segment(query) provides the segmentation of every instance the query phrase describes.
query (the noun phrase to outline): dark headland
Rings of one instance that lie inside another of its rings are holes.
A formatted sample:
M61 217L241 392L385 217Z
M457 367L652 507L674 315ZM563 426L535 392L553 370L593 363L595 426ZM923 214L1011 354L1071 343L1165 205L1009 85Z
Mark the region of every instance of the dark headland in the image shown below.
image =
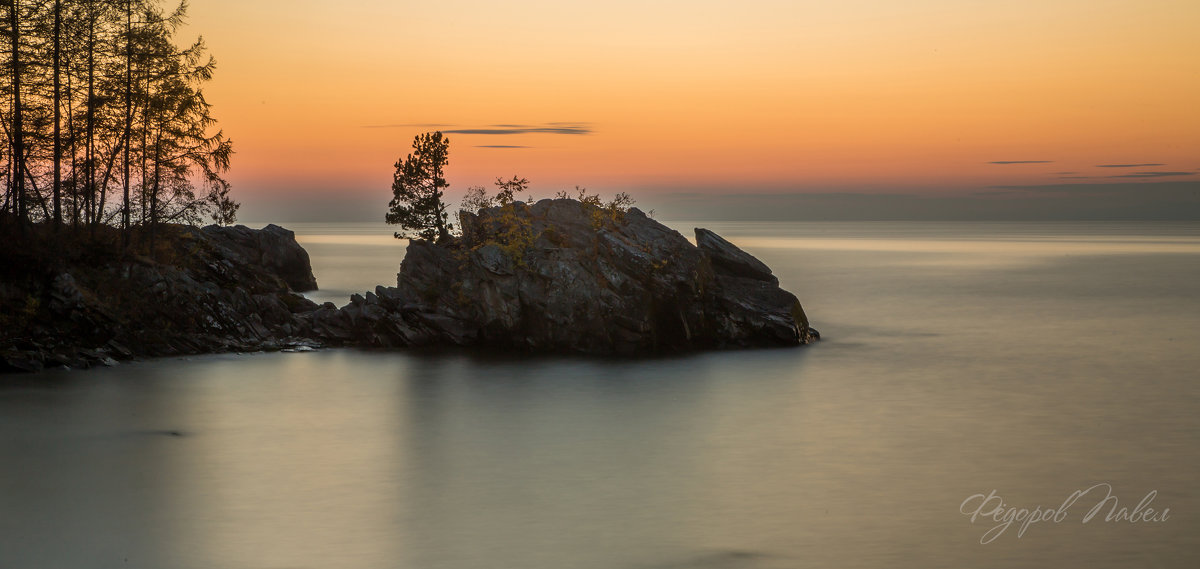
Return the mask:
M49 367L84 368L131 358L237 351L305 350L328 345L378 348L457 346L544 352L635 355L713 349L803 345L819 339L795 296L782 289L767 265L708 230L696 229L696 244L634 208L618 213L570 199L546 199L531 205L520 202L461 215L462 235L442 242L411 241L394 287L379 286L341 306L315 304L297 293L317 289L308 256L289 230L271 224L264 228L165 226L151 254L120 253L103 238L60 246L20 246L22 237L11 237L0 263L0 369L34 371Z

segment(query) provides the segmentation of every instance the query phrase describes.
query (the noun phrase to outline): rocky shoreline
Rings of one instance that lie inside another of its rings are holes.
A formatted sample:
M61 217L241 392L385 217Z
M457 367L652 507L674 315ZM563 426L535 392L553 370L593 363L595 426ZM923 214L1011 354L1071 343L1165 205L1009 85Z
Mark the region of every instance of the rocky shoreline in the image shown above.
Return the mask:
M140 256L95 257L38 266L18 255L8 263L27 263L0 279L3 333L0 337L0 370L35 371L49 367L87 368L133 358L239 351L307 350L327 345L384 348L456 346L542 352L632 355L712 349L804 345L819 339L795 296L780 288L769 267L709 230L696 229L696 244L637 210L614 212L567 198L527 205L519 202L463 215L463 236L446 242L411 241L395 285L352 296L346 306L317 305L298 293L317 289L308 255L289 230L271 224L264 228L170 226L156 260Z
M133 358L239 351L275 350L289 347L319 345L306 318L317 306L296 292L317 288L306 251L295 241L293 232L274 225L263 228L167 226L158 255L171 260L163 263L144 256L107 254L105 250L75 260L25 266L20 272L0 280L3 332L0 341L0 369L11 371L36 371L49 367L87 368Z

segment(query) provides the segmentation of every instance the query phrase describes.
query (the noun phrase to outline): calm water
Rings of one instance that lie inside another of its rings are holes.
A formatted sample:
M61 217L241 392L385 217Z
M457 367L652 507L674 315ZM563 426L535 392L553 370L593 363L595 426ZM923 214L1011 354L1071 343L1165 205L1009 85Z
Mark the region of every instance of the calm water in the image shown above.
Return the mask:
M655 569L1125 567L1200 567L1200 500L1196 488L1200 446L1200 225L871 223L707 224L772 265L784 286L797 294L826 339L812 348L708 354L655 360L511 359L334 350L296 354L229 355L144 362L85 372L54 372L0 380L0 568L390 568ZM403 249L383 227L295 226L325 290L312 297L344 304L346 293L392 283ZM1154 490L1154 510L1171 509L1167 521L1134 524L1081 519L1105 494L1095 489L1071 507L1062 523L1036 523L1018 538L1016 524L986 546L979 542L997 521L971 520L959 511L968 496L993 491L1014 507L1057 507L1074 491L1108 482L1121 506L1132 507Z

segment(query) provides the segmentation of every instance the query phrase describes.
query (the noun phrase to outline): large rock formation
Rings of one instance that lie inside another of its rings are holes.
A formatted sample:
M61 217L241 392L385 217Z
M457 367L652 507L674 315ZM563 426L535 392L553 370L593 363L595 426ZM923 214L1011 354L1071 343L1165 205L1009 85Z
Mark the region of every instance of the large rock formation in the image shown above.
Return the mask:
M566 198L492 208L463 216L463 237L448 244L412 240L398 275L397 287L377 287L374 293L356 295L340 310L328 305L313 313L314 332L329 341L381 347L440 344L573 352L630 354L712 348L800 345L818 339L795 296L781 289L768 266L708 230L697 229L697 245L636 209L621 213Z
M0 305L4 307L0 329L0 369L33 371L49 366L88 367L134 357L285 348L314 345L310 314L317 306L293 291L316 288L306 251L296 243L291 232L273 225L258 231L243 227L210 227L163 226L154 258L120 253L118 248L97 247L86 243L73 244L70 249L86 251L75 258L64 258L52 251L11 260L19 265L0 281Z

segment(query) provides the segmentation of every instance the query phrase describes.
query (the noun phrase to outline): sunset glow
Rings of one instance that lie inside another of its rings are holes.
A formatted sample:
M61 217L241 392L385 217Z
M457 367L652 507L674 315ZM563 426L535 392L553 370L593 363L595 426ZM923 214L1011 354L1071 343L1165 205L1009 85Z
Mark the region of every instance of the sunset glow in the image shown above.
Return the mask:
M189 30L203 34L218 61L218 77L206 88L216 114L237 148L230 181L252 207L256 197L289 193L387 196L394 160L406 153L413 135L429 130L487 130L499 125L576 125L586 133L453 134L449 175L452 191L517 173L530 179L540 196L578 184L604 192L630 190L644 194L684 191L828 192L837 191L962 193L991 186L1096 181L1146 172L1160 180L1194 180L1200 168L1200 34L1200 4L1190 1L843 2L745 1L611 1L599 3L445 1L433 3L205 0L192 3ZM1153 164L1161 166L1099 168L1106 164Z

